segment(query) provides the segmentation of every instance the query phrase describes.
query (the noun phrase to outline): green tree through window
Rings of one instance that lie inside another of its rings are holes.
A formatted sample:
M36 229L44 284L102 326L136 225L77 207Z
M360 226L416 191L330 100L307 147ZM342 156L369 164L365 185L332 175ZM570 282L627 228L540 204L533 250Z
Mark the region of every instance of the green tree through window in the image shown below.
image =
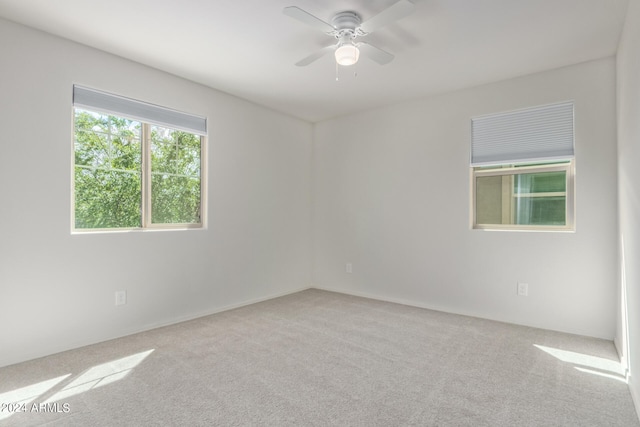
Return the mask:
M200 138L192 134L160 127L155 126L151 127L151 152L152 164L151 168L152 208L152 223L196 223L200 221Z
M201 137L187 132L151 125L137 121L75 108L75 166L74 171L75 229L135 228L166 224L201 224ZM150 159L149 170L144 169L145 151Z

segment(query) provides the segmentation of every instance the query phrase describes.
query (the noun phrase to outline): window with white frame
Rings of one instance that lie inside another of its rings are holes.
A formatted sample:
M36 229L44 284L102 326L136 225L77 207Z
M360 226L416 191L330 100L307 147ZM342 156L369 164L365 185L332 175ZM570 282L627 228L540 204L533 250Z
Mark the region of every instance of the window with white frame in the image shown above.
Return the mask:
M74 85L74 130L73 229L77 231L144 228L202 228L204 198L203 183L206 119L134 100Z
M472 179L472 226L479 229L550 230L574 230L574 109L573 102L562 103L479 117L472 119L471 175Z

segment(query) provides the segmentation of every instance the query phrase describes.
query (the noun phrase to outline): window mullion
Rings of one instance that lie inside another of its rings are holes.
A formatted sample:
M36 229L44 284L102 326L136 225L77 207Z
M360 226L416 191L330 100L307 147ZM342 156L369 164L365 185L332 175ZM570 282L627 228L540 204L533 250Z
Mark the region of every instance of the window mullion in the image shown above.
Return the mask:
M141 205L142 214L143 228L149 227L151 223L152 204L151 203L151 131L149 123L142 123L142 171L141 175L142 185L142 207Z
M502 177L502 223L513 223L515 216L515 201L512 196L514 191L514 175L507 175Z

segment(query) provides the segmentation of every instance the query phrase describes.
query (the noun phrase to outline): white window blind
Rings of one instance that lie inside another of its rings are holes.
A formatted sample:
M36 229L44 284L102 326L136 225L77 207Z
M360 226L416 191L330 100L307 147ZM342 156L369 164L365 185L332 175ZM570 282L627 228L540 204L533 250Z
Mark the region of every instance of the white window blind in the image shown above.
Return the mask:
M73 87L73 103L75 107L85 108L91 110L97 110L101 112L125 116L132 119L180 130L203 136L206 136L207 126L205 118L200 117L155 105L75 85Z
M527 163L541 161L571 159L574 155L574 105L572 101L473 118L472 127L471 166L483 166L501 164Z

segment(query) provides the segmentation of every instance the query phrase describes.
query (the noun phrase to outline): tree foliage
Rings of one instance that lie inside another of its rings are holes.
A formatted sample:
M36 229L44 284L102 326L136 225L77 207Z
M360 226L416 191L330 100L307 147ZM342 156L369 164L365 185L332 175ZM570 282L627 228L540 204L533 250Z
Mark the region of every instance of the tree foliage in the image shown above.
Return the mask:
M196 135L184 132L153 126L151 130L151 161L152 215L152 223L200 223L200 138Z

